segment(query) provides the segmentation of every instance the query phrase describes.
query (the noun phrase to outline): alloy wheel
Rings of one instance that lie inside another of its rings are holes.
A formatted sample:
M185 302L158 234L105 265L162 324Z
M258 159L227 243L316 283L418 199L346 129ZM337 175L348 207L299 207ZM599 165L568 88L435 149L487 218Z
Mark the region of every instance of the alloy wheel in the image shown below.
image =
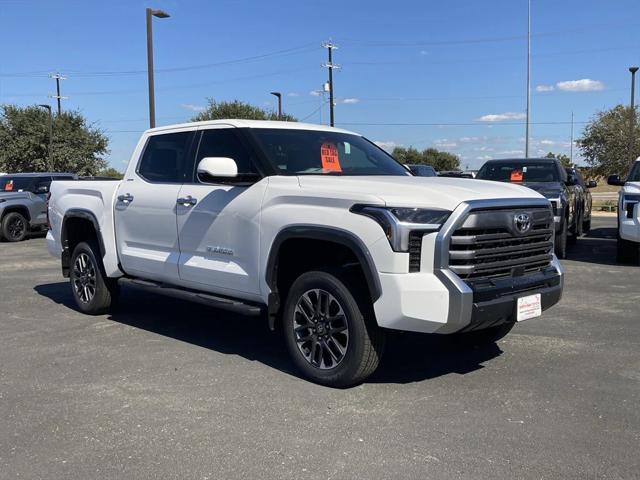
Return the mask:
M73 268L73 285L76 293L81 302L89 304L95 295L96 289L96 271L95 266L89 255L85 253L82 253L76 257Z
M349 330L346 316L342 307L337 299L330 293L321 289L311 289L301 295L295 307L293 324L294 336L298 349L309 364L321 370L327 370L335 368L344 360L349 344Z

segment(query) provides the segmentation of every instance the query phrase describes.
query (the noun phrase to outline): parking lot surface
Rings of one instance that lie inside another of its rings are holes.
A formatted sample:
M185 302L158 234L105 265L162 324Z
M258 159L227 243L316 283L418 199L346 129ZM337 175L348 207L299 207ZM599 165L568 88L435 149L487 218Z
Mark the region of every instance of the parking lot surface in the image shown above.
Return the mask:
M47 255L44 239L36 238L17 244L0 243L0 478L173 478L420 479L639 478L640 466L640 267L615 265L615 217L595 218L592 233L571 250L566 267L566 287L563 301L540 318L518 324L507 338L490 347L468 349L424 335L402 334L392 335L380 370L363 385L343 391L314 385L296 376L281 340L261 321L126 288L119 309L110 315L90 318L75 311L67 281L62 278L58 262Z

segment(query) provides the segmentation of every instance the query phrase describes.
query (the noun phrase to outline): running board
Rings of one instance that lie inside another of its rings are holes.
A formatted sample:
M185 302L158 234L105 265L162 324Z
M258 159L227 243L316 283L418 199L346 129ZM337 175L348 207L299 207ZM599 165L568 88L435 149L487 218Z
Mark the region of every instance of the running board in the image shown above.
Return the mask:
M173 297L192 301L244 315L257 316L264 313L265 308L257 304L249 303L239 299L234 299L174 286L163 283L127 277L121 277L118 283L136 287L147 291L161 294Z

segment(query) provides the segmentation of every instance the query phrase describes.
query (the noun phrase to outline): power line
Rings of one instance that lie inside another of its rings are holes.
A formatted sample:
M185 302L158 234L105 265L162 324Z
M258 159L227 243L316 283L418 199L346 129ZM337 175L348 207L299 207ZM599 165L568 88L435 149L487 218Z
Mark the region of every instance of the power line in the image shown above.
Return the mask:
M394 123L376 122L339 122L339 125L352 126L444 126L492 126L521 126L526 124L526 122L468 122L458 123L454 122L446 123L416 122L398 122ZM546 122L530 122L531 125L562 125L571 124L571 121L550 121ZM573 124L588 124L588 121L577 121Z
M247 63L277 56L285 56L306 53L316 49L318 47L311 47L312 43L304 45L275 51L257 55L213 63L206 64L190 65L178 67L158 68L154 69L155 72L166 73L208 69L223 66ZM124 70L102 71L85 71L69 69L68 72L75 77L101 77L116 76L139 75L146 75L147 70ZM33 71L31 72L17 72L0 74L0 77L10 78L13 77L46 77L48 72L40 71Z

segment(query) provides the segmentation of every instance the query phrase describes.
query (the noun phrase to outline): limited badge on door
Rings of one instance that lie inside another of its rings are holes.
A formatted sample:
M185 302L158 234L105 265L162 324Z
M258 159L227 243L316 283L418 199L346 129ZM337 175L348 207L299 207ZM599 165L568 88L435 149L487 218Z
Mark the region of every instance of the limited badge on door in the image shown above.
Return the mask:
M542 312L541 303L541 294L529 295L531 296L522 297L517 299L517 320L518 322L537 317L541 316Z

